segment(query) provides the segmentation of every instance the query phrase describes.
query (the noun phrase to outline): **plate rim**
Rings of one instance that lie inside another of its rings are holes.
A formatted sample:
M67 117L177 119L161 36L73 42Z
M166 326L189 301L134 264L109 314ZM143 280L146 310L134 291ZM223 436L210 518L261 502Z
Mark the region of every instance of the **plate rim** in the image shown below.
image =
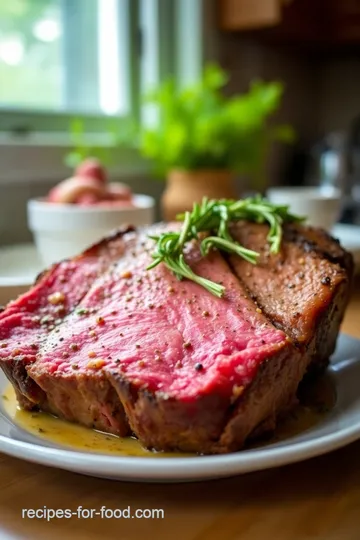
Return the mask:
M1 277L0 275L0 287L3 288L21 287L25 287L32 286L34 283L34 278L33 278L29 276L9 277Z
M0 435L0 451L12 457L16 457L30 462L94 476L99 476L140 481L145 480L167 481L188 480L205 480L218 477L230 476L272 468L306 460L335 450L354 442L360 438L360 419L359 423L334 433L327 434L310 440L297 442L287 446L252 450L223 454L181 458L177 457L172 458L166 457L162 458L127 456L108 456L101 454L79 452L60 448L53 448L23 441L16 440Z

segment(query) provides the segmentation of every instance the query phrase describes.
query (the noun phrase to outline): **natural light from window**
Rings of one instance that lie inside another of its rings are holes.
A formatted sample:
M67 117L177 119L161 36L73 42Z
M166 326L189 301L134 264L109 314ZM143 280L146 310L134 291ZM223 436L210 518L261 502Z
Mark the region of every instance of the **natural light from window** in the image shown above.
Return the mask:
M99 53L99 64L100 104L101 110L106 114L118 114L120 111L120 104L125 104L126 98L124 91L124 87L120 87L119 72L119 67L116 63L119 56L119 35L117 11L117 0L99 0L99 45L98 49Z
M73 112L92 114L121 115L129 112L128 64L124 59L124 51L130 38L125 15L128 3L123 0L0 0L0 108Z
M61 62L61 49L62 31L60 7L60 2L56 0L13 0L0 3L0 106L16 107L57 108L61 107L62 95L61 90L63 76Z

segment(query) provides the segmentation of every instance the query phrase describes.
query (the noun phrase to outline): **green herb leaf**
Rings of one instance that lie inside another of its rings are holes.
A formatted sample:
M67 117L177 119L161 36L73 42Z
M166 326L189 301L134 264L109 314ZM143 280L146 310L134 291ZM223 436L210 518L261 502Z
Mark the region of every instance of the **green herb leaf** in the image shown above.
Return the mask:
M194 83L184 88L179 88L174 78L167 79L156 89L145 97L145 101L153 105L158 113L152 123L139 128L139 142L141 154L152 161L159 176L163 177L172 169L195 170L203 169L226 170L251 176L252 184L257 181L259 190L264 188L265 179L264 168L271 142L275 140L290 144L294 139L294 131L289 125L279 125L267 122L280 106L283 93L283 85L278 81L268 82L254 81L247 92L228 97L224 91L229 75L218 66L211 64L204 68L201 78Z
M212 248L238 255L253 264L257 263L259 253L246 248L233 239L229 231L229 224L242 220L269 224L269 230L267 238L270 245L270 253L279 253L282 237L282 225L286 222L299 222L305 219L291 214L286 206L273 204L259 196L250 198L236 201L232 200L209 200L204 198L201 204L195 203L192 212L186 212L177 217L184 222L181 230L177 232L167 232L154 236L150 236L156 243L156 249L153 255L154 262L147 267L148 271L163 262L179 279L189 279L199 284L216 296L221 297L225 291L223 286L195 274L186 262L183 253L185 244L192 240L199 240L199 233L206 233L210 234L200 241L200 249L203 256L207 255Z

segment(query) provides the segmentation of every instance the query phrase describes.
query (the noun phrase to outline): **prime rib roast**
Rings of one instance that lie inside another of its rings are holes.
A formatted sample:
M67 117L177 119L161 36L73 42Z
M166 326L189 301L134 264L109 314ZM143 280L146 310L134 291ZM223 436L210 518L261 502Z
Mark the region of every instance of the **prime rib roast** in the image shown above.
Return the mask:
M321 230L293 224L284 225L284 234L280 254L270 254L267 239L268 226L242 222L233 226L232 235L244 245L261 253L259 264L253 265L236 256L220 254L217 250L202 258L197 243L192 243L187 249L186 260L197 274L224 285L227 293L220 299L192 281L179 280L162 264L151 270L146 270L155 244L147 236L179 225L159 224L138 230L131 227L123 228L73 259L57 263L41 274L28 292L9 304L0 314L0 365L15 389L19 403L25 409L41 409L73 422L122 436L133 434L147 447L159 450L175 450L206 453L230 452L240 449L247 439L275 427L276 420L295 404L298 385L308 371L323 369L334 349L340 325L348 299L353 268L352 257L341 248L338 242Z

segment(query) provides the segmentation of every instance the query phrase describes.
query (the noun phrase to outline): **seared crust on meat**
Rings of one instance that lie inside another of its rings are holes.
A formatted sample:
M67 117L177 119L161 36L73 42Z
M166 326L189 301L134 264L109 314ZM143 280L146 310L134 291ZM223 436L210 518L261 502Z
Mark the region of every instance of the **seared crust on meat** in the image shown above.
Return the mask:
M284 234L280 254L274 255L269 253L269 246L266 240L268 230L268 226L251 223L238 223L232 227L232 233L236 239L246 247L259 251L261 255L257 265L253 265L238 257L231 255L228 259L233 270L241 281L245 284L251 296L274 325L282 330L292 339L295 344L311 358L311 368L320 370L327 365L329 358L334 351L337 337L349 297L353 272L353 256L347 252L327 233L320 229L290 224L284 225Z
M280 347L278 353L263 363L250 387L243 392L241 388L236 389L232 399L227 399L222 396L214 394L201 397L194 402L185 403L161 394L156 394L136 388L115 371L109 375L123 405L132 430L147 447L162 450L209 453L223 453L239 450L258 427L258 434L262 432L262 423L267 420L267 429L271 420L271 427L275 428L278 412L287 410L294 402L297 387L305 372L308 364L308 359L297 351L289 342L286 347Z
M295 349L290 342L285 346L279 346L279 352L263 363L250 387L246 389L236 388L231 399L216 394L206 395L187 403L170 397L161 392L153 393L132 384L117 371L110 372L100 372L90 376L76 373L70 377L62 377L52 376L47 373L37 374L37 382L43 388L48 399L43 401L42 409L69 421L121 436L135 434L146 447L158 450L210 453L221 453L238 450L256 429L257 435L263 431L265 424L267 430L275 428L278 412L287 410L293 403L298 384L306 371L308 360Z
M42 404L42 409L71 422L76 422L91 428L121 436L126 436L130 434L129 425L121 402L115 390L104 372L73 374L69 376L59 376L45 372L37 373L36 382L43 390L47 399Z

